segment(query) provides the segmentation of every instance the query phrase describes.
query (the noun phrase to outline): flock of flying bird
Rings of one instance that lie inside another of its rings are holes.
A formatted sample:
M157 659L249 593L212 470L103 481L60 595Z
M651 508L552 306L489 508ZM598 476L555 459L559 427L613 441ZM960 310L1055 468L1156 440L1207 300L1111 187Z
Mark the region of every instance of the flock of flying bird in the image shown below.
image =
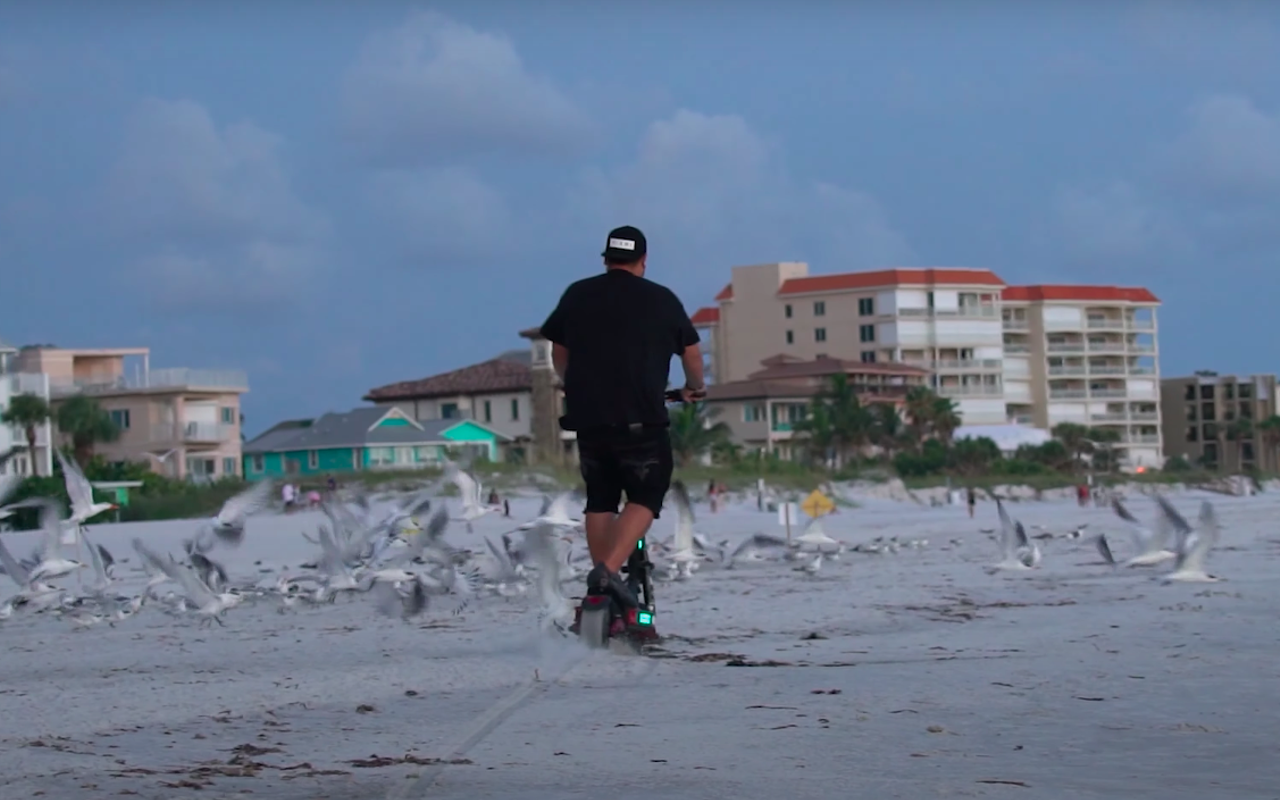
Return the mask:
M570 493L544 498L539 516L503 534L497 542L485 536L483 550L475 552L449 544L445 534L451 522L462 522L470 532L474 521L499 509L481 502L483 487L473 475L451 463L440 481L398 501L376 503L366 494L326 499L321 507L328 521L305 539L319 550L315 558L293 572L264 570L252 580L232 580L218 558L218 550L238 548L244 540L247 519L272 504L272 482L263 480L227 501L216 516L200 522L179 557L160 553L138 537L131 541L139 563L129 578L117 575L122 564L104 547L91 542L84 523L115 506L94 501L92 487L77 465L57 452L71 505L67 514L55 499L35 498L4 506L19 480L16 476L0 476L0 521L23 507L39 509L41 543L28 559L15 559L0 536L0 566L18 591L0 602L0 621L21 613L46 613L67 619L79 628L122 622L150 604L169 614L222 625L225 612L244 604L274 603L278 612L368 594L380 613L408 620L425 612L434 598L448 598L455 615L484 598L535 595L543 628L566 631L574 613L564 584L581 579L591 567L589 556L573 544L581 540L582 521L569 515ZM792 539L760 533L730 547L730 540L714 542L694 530L693 506L685 485L675 481L670 496L676 512L673 536L647 542L656 581L685 581L703 566L730 569L752 562L792 562L795 570L813 575L846 552L874 555L928 547L928 540L881 537L852 546L828 536L819 517ZM1117 500L1112 501L1116 514L1133 528L1137 555L1118 562L1104 533L1093 539L1100 555L1113 568L1173 564L1166 581L1218 581L1204 571L1204 557L1217 540L1218 524L1212 505L1204 502L1197 531L1162 497L1157 496L1158 518L1146 528ZM1031 537L997 499L1001 530L983 529L999 540L1001 557L991 570L1030 570L1042 565L1039 541L1056 537L1046 531ZM452 516L440 493L447 482L458 489L460 511ZM63 554L69 545L87 553L87 563ZM78 579L76 592L58 583L72 575ZM135 594L121 591L130 583L142 585ZM1065 535L1080 539L1086 525ZM13 455L0 455L0 465Z

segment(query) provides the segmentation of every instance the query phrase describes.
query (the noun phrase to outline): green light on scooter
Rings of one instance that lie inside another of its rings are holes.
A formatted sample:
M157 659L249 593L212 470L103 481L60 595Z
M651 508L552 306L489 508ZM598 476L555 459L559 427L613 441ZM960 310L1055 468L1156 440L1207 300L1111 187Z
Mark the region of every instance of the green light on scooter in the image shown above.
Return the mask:
M646 612L639 612L637 615L637 622L641 625L652 625L653 621L653 614Z
M640 539L637 543L637 550L643 550L645 545L644 539Z

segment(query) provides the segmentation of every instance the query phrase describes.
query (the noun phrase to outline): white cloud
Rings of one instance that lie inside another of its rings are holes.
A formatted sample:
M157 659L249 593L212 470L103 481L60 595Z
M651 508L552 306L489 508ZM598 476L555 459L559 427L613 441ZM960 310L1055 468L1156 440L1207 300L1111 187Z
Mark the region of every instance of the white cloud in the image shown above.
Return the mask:
M167 307L214 309L227 304L261 304L286 300L305 290L320 264L319 248L327 232L326 220L297 197L280 156L281 139L249 122L219 128L203 106L187 100L172 102L152 99L141 103L126 125L120 151L110 170L101 199L103 216L130 245L148 254L141 259L137 275L154 299Z
M594 139L595 127L585 112L550 81L528 71L509 39L501 35L481 32L434 12L414 13L401 27L372 35L344 77L340 92L346 130L372 160L385 165L407 166L438 162L457 155L508 152L519 154L575 154Z
M1157 152L1155 160L1157 169L1187 192L1208 200L1224 202L1251 202L1280 196L1280 117L1264 113L1246 96L1216 95L1193 104L1188 111L1190 125L1183 134Z
M652 262L692 267L714 264L720 271L732 264L795 259L810 260L819 271L845 270L910 263L916 256L901 233L892 226L877 201L865 193L821 183L798 181L788 171L779 148L756 133L742 117L681 110L669 118L652 123L642 138L635 162L613 170L596 170L587 177L577 199L577 215L598 225L635 224L647 232Z

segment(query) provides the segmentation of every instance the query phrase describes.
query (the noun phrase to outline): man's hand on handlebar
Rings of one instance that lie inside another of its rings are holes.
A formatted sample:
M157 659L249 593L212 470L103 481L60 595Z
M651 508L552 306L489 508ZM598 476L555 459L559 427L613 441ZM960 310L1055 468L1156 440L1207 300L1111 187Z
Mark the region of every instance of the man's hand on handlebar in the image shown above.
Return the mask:
M702 401L706 399L707 392L705 387L693 388L685 385L680 391L682 401L688 403L694 403Z

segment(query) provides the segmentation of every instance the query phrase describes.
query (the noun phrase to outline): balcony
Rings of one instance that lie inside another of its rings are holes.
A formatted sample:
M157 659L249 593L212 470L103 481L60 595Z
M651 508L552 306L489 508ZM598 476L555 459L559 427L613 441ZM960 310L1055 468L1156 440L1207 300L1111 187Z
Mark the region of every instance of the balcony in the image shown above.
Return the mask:
M50 391L56 398L76 394L105 394L171 390L175 391L194 390L240 392L248 391L247 373L241 370L209 370L182 368L155 369L137 376L120 376L72 380L50 378Z
M997 397L1003 395L1003 387L988 385L948 385L937 387L936 391L938 395L945 397Z
M1155 445L1159 444L1161 440L1159 434L1131 434L1125 437L1123 441L1128 444L1132 444Z
M1127 390L1122 388L1106 388L1104 389L1089 389L1089 396L1095 398L1110 398L1114 399L1119 398L1123 398L1128 395Z
M1092 341L1088 343L1088 352L1102 352L1123 353L1126 349L1125 343L1119 342L1106 342Z
M944 359L932 360L910 359L903 362L909 365L936 371L990 371L997 372L1002 369L1003 362L999 359Z
M1081 341L1079 342L1051 342L1046 345L1047 352L1083 352L1085 349L1085 343Z
M1029 330L1029 321L1025 319L1003 319L1003 326L1005 330Z
M954 309L916 308L897 308L897 316L904 317L963 318L984 318L993 319L998 317L1000 313L999 308L993 306L965 306Z
M1129 415L1122 412L1111 412L1107 413L1096 413L1090 415L1090 421L1103 423L1108 422L1127 422L1129 419Z
M1156 368L1147 366L1132 365L1128 367L1128 373L1132 375L1153 375L1157 374Z
M1088 370L1091 375L1124 375L1128 373L1129 369L1123 365L1089 365Z
M1136 412L1130 412L1129 419L1133 421L1154 422L1158 421L1159 417L1158 413L1153 411L1149 412Z
M1152 343L1129 342L1128 349L1133 352L1154 353L1156 349L1155 345Z
M1027 425L1034 425L1034 417L1030 415L1018 415L1010 418L1010 424Z
M1064 400L1085 399L1088 395L1088 391L1081 389L1050 389L1049 394L1049 399L1054 400Z
M17 373L5 375L0 375L0 380L7 381L10 396L25 394L32 394L42 397L47 397L49 389L46 376L42 374Z
M175 425L175 441L194 444L218 444L230 440L234 432L234 426L215 423L195 422L188 422Z
M1154 330L1155 325L1153 320L1145 319L1128 319L1128 328L1135 330Z
M1021 344L1013 344L1005 343L1002 348L1006 354L1028 354L1032 351L1029 345Z
M1053 377L1064 376L1082 376L1087 372L1084 366L1050 366L1047 371L1049 376Z
M1127 327L1123 318L1088 318L1086 324L1089 329L1100 329L1123 330Z

